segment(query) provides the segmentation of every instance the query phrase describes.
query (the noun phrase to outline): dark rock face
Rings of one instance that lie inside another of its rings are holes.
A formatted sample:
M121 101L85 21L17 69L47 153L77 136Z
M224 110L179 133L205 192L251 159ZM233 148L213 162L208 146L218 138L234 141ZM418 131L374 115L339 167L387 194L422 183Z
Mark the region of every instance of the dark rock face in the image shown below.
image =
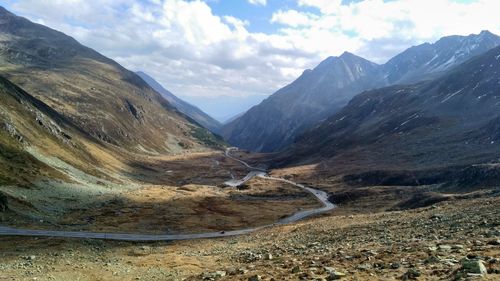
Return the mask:
M477 35L445 37L433 44L424 44L410 48L393 58L383 65L378 65L346 52L339 57L330 57L318 65L315 69L306 71L295 81L289 85L281 89L237 119L224 126L221 134L232 144L250 150L267 152L280 150L293 142L296 137L308 129L337 112L344 106L357 94L363 91L395 84L410 83L437 78L441 76L448 70L473 57L500 45L500 38L486 30ZM432 122L433 120L415 119L409 126L416 126L415 122Z
M500 46L499 46L458 66L435 80L407 86L393 86L365 92L353 98L347 106L315 128L310 130L299 137L296 144L284 153L286 161L297 162L316 157L339 159L348 155L354 163L361 163L369 160L372 166L387 167L398 170L408 167L412 169L446 166L458 166L476 163L497 162L500 158L500 147L497 142L499 133L500 103ZM454 178L468 184L477 176L476 172L488 178L494 177L495 172L482 170L478 172L479 167L473 167L459 173L462 177L472 173L467 179ZM366 179L382 177L373 173Z

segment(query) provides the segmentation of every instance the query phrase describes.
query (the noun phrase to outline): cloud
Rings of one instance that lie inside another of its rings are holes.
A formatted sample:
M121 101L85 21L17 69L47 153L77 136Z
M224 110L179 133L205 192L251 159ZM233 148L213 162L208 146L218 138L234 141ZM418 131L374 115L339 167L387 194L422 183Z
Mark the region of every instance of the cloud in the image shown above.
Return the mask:
M259 5L266 6L267 4L267 0L248 0L249 3L253 5Z
M433 0L431 5L423 5L421 0L384 1L380 0L351 1L329 0L297 0L297 7L289 9L284 5L266 20L275 27L272 32L253 32L249 30L253 23L230 15L216 15L206 1L161 0L66 0L12 0L9 8L22 15L69 34L81 42L116 60L127 68L149 72L175 94L202 97L232 96L242 97L270 94L293 80L307 68L313 67L328 56L339 55L346 50L378 62L383 62L409 46L436 40L443 35L477 33L483 29L489 29L493 32L500 33L500 22L496 14L500 7L500 0L478 0L466 3L453 0ZM267 1L252 1L263 3Z
M309 13L305 13L294 10L289 10L285 11L279 10L273 14L271 20L272 23L278 23L289 26L293 27L306 26L310 26L312 22L318 18L316 15Z

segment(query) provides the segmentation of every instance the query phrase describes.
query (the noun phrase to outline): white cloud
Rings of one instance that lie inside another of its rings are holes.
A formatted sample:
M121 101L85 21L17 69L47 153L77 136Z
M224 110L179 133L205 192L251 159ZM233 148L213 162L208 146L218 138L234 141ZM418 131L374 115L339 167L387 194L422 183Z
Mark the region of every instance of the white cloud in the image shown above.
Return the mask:
M289 26L293 27L304 26L310 26L313 20L317 19L316 15L309 13L305 13L294 10L289 10L285 11L279 10L273 14L271 20L272 23L278 23Z
M327 56L338 55L347 50L378 62L383 62L391 56L412 45L435 40L444 35L476 33L483 29L489 29L493 32L500 33L500 21L495 13L500 10L500 0L478 0L472 3L461 3L451 0L401 0L397 1L367 0L346 5L339 0L297 0L298 8L287 10L285 6L278 10L267 20L277 27L277 31L272 33L254 32L248 31L253 22L244 21L231 15L215 15L206 1L160 0L139 1L133 0L44 0L16 0L10 7L16 12L69 34L86 45L96 49L132 70L143 70L151 74L176 94L195 96L245 96L269 94L296 78L304 69L313 67ZM301 7L313 7L307 13Z
M249 3L253 5L260 5L264 6L267 5L267 0L248 0Z

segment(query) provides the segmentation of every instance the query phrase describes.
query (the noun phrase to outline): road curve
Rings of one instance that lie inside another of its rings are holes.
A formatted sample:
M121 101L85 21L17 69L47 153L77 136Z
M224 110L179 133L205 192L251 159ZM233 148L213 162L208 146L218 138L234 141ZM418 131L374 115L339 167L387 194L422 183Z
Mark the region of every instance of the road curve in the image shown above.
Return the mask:
M238 230L221 232L212 232L188 234L164 234L156 235L125 233L114 233L66 231L38 230L26 229L22 229L0 226L0 236L27 236L50 237L75 238L96 239L132 241L160 241L183 240L227 237L246 234L265 228L278 225L292 223L310 216L322 213L333 209L336 206L328 200L328 193L302 185L289 180L267 176L265 172L261 169L253 167L247 163L230 155L230 150L226 149L225 156L241 163L251 170L247 176L243 180L225 182L227 184L236 187L255 177L261 177L266 179L279 181L288 183L298 187L314 195L323 205L323 207L315 209L301 211L284 218L273 224L251 228L247 228Z

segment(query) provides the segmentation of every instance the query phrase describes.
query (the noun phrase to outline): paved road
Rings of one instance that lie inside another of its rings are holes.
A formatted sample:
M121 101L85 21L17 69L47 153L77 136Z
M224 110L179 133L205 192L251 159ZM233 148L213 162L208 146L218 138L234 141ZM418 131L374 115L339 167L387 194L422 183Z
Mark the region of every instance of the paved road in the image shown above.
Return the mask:
M247 234L265 228L282 224L292 223L310 216L325 212L334 209L335 205L328 201L328 194L322 191L311 188L285 179L266 176L266 173L261 169L250 166L245 162L230 155L229 148L226 152L226 156L243 164L251 170L247 176L241 180L227 181L232 184L240 183L237 186L242 184L254 177L258 177L285 182L301 188L315 196L323 205L323 207L315 209L301 211L280 220L276 223L269 225L252 228L247 228L239 230L220 232L211 232L195 234L175 234L153 235L142 234L120 233L79 232L71 231L62 231L40 230L22 229L0 226L0 235L5 236L34 236L53 237L76 238L101 239L112 240L137 241L159 241L182 240L210 238L226 237Z

